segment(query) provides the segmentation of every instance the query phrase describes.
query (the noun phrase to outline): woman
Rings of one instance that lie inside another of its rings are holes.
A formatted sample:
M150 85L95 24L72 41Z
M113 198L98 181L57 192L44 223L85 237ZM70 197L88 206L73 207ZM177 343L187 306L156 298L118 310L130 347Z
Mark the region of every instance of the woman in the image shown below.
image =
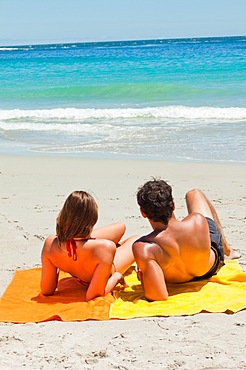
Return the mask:
M56 291L58 280L59 270L67 272L78 279L83 284L87 285L86 297L86 301L109 293L119 282L124 283L123 274L132 264L134 260L132 249L132 244L137 238L137 236L129 238L122 242L120 241L125 232L126 226L122 223L117 223L95 230L93 229L98 219L98 207L95 201L91 195L84 191L75 191L68 196L57 218L56 236L50 236L45 240L42 252L42 263L41 290L44 295L51 295Z

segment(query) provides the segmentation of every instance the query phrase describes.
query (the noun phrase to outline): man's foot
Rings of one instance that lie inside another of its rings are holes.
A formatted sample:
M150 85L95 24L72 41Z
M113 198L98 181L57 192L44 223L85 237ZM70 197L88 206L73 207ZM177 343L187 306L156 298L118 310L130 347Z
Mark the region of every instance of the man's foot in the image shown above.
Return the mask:
M227 253L226 251L224 258L225 256L225 260L238 259L242 256L241 255L240 252L234 250L230 247L229 246Z

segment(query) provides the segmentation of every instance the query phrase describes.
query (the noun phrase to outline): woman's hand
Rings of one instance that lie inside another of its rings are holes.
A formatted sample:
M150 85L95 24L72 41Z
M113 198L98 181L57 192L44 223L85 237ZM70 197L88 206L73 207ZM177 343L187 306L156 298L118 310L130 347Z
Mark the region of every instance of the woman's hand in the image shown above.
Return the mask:
M112 275L109 279L105 289L105 294L109 293L110 292L115 288L117 284L121 284L122 287L125 288L129 286L126 283L122 274L118 272L116 272L112 274Z

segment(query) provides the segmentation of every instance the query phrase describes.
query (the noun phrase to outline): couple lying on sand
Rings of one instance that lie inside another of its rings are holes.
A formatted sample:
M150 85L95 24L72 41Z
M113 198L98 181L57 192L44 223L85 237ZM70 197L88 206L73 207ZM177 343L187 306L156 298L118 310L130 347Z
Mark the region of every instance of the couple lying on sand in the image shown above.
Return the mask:
M186 195L186 202L188 214L181 222L177 220L174 213L175 206L172 194L172 188L163 180L154 180L146 182L139 190L138 188L137 199L142 216L148 219L153 231L143 237L133 236L121 241L126 229L124 224L116 223L102 228L94 229L98 216L98 207L92 196L84 191L76 191L70 194L58 216L56 229L57 235L48 237L45 241L42 252L42 265L41 290L44 295L52 295L57 287L59 272L61 270L69 273L87 286L86 301L111 292L118 283L124 285L123 273L136 261L138 278L141 282L145 296L149 301L167 300L169 294L165 283L181 283L208 278L217 273L224 264L224 254L229 258L238 258L237 253L231 249L225 239L219 219L213 206L201 191L195 189L190 191Z

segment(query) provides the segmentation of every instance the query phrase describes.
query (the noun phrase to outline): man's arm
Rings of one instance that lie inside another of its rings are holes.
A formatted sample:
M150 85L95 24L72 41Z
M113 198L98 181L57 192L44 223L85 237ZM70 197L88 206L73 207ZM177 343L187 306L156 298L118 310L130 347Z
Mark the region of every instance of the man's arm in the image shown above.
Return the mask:
M142 241L136 241L133 245L133 251L134 257L139 268L140 269L139 274L140 278L143 288L145 297L149 300L152 301L167 300L168 296L168 293L163 272L155 257L156 253L158 253L159 245Z

